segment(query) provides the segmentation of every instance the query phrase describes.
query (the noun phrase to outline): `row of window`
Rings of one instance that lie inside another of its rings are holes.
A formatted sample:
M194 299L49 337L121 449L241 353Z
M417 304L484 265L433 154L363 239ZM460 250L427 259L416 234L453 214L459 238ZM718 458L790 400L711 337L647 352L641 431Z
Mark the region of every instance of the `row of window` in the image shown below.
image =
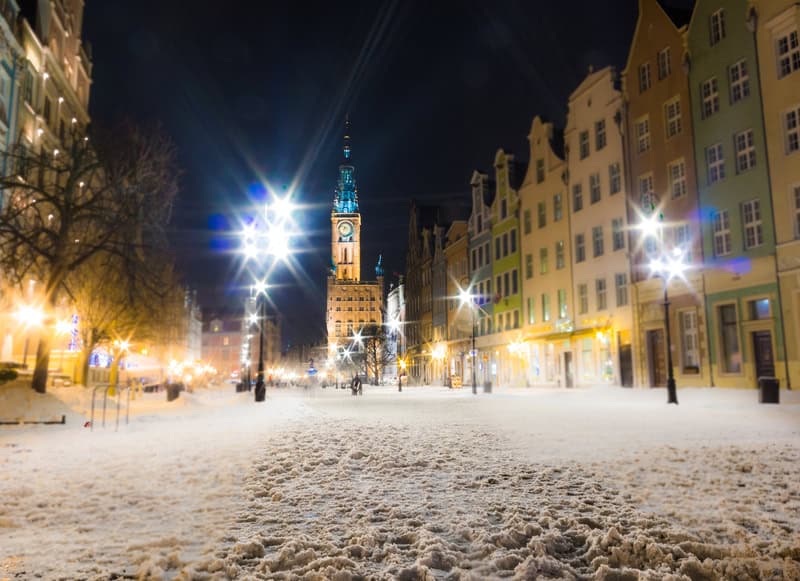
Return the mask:
M518 275L518 269L514 269L498 275L497 275L495 280L496 282L496 291L499 295L504 297L517 294L519 292Z
M618 162L609 165L608 170L609 186L610 196L620 192L622 182L620 165ZM589 182L590 204L595 204L601 201L602 197L602 190L600 173L596 172L589 176ZM582 183L578 181L572 185L573 208L572 206L573 213L583 210L584 205Z
M336 312L340 312L344 311L348 312L357 311L371 311L376 309L378 307L372 306L364 307L366 306L360 306L356 308L352 306L343 307L338 306L334 307Z
M748 68L746 60L743 59L728 67L729 99L731 105L738 103L750 95L750 88ZM702 115L704 119L708 118L719 112L720 108L719 89L717 77L711 77L701 83L700 89L702 102Z
M612 251L618 251L625 249L625 224L623 218L614 218L612 221ZM592 228L592 245L593 257L596 258L604 255L605 251L605 242L603 226L597 226ZM586 261L586 242L584 233L575 234L575 262L580 263Z
M471 253L472 269L474 271L490 264L490 243L486 241L486 243L472 249Z
M756 163L756 153L752 128L744 131L737 133L733 136L733 144L735 160L735 166L737 174L747 171L755 167ZM724 179L726 175L725 157L722 143L716 143L706 148L705 152L707 171L707 179L709 185L716 183Z
M751 200L741 205L741 214L743 231L744 249L756 248L764 243L760 204L759 200ZM729 213L728 209L713 213L712 219L713 229L714 251L715 256L726 256L733 252L732 246ZM796 199L800 190L800 186L796 191ZM800 216L800 209L797 214Z
M563 202L562 193L553 195L553 221L558 223L563 217ZM537 202L537 224L539 229L544 228L547 224L547 216L546 201ZM526 209L523 213L523 231L526 235L531 233L532 229L532 215L530 209Z
M563 240L555 242L554 246L555 250L555 266L556 270L562 270L565 266L565 245ZM539 255L539 270L542 275L547 274L549 269L548 248L540 248ZM529 253L525 255L525 275L526 279L531 279L534 275L534 255Z
M604 149L607 144L606 123L605 118L594 122L594 143L596 152ZM586 159L590 154L590 137L588 129L579 133L579 155L581 160ZM537 183L543 182L543 170L542 173L542 179L539 179L538 166L537 168Z
M361 296L357 297L349 296L343 297L337 296L334 300L338 302L345 301L343 302L356 301L369 301L371 302L376 300L374 296Z
M666 47L657 53L656 59L658 70L658 79L662 80L666 78L670 75L672 70L671 65L671 52L669 47ZM652 85L652 79L651 75L650 62L648 61L639 66L638 72L639 74L639 92L643 93L649 89Z
M366 325L368 324L373 325L377 324L376 320L372 319L368 321L362 319L357 321L348 321L344 322L340 321L335 321L335 336L340 337L352 337L354 333L358 331Z
M678 95L663 104L664 118L665 136L667 140L678 135L682 132L682 116L680 96ZM650 122L649 115L645 115L635 120L634 125L637 144L637 153L642 154L650 150L651 146Z
M509 255L517 252L517 229L511 229L511 230L495 237L495 260L499 260Z

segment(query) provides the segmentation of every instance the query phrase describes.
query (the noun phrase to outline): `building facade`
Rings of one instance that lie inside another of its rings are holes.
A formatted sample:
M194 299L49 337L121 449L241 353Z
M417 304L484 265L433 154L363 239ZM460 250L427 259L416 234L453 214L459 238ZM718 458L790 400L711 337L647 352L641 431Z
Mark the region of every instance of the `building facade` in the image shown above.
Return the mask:
M451 386L463 385L467 382L466 370L469 365L472 331L472 315L469 305L462 306L459 301L461 289L470 289L468 254L467 220L454 220L445 234L446 288L447 344L446 348L447 358L447 380Z
M780 319L780 305L776 274L775 235L767 158L755 37L747 0L709 0L696 3L687 33L689 81L698 195L701 211L708 347L712 383L717 386L754 387L759 376L783 376L783 331Z
M383 324L383 271L379 260L376 269L376 281L361 281L361 217L358 204L358 193L350 139L350 123L348 118L346 122L343 150L343 160L339 167L339 173L331 214L331 266L327 282L327 303L326 321L329 356L340 353L344 349L358 349L360 343L354 339L364 328Z
M609 67L591 72L570 96L567 123L564 137L567 154L568 185L570 192L569 218L572 241L572 289L575 311L571 340L574 362L565 361L565 377L574 377L574 385L606 383L629 386L634 384L632 299L630 288L631 280L626 236L627 230L627 208L624 184L624 153L620 122L623 106L615 71Z
M771 218L774 222L776 245L777 273L779 285L780 309L772 303L770 317L781 318L785 335L783 344L776 335L776 352L785 348L786 362L783 370L779 364L775 373L786 375L786 386L797 387L800 383L800 6L793 0L760 0L750 3L754 9L746 14L747 24L756 30L759 79L762 104L773 216L765 215L765 220Z
M522 353L526 361L525 376L527 385L575 386L574 359L570 339L574 324L572 285L570 218L566 166L561 156L563 142L555 132L554 127L537 116L533 121L529 135L530 159L528 170L520 190L521 230L521 266L523 309L523 327L525 340Z
M488 175L475 170L470 178L471 192L471 210L468 222L468 248L470 259L470 277L471 287L470 292L475 298L475 315L476 353L470 362L476 366L476 382L483 385L491 381L491 364L494 354L494 342L492 338L494 327L493 309L494 305L492 256L492 208L495 192L494 182ZM473 371L469 369L470 379Z

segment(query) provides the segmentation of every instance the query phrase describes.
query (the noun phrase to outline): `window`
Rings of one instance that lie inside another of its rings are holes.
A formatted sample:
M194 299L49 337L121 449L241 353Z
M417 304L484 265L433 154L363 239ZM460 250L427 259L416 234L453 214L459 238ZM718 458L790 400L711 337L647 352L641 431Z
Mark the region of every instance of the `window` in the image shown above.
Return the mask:
M606 145L606 131L605 120L602 120L595 122L595 133L596 151L602 150Z
M548 248L540 248L540 274L546 274L548 271Z
M671 72L670 49L668 46L658 53L658 72L659 80L665 79Z
M746 202L742 205L744 231L745 237L745 248L749 249L763 245L763 238L762 225L760 211L760 204L759 200L754 200Z
M472 271L477 270L478 265L477 264L477 250L473 249L471 253L472 263Z
M703 108L703 118L708 118L719 111L719 99L717 78L713 77L703 82L701 87Z
M756 163L756 155L754 143L753 131L751 129L735 134L734 139L737 172L740 173L753 168Z
M531 279L533 276L534 268L533 255L529 253L530 254L526 254L525 261L525 273L526 279Z
M506 218L508 214L507 207L507 201L504 197L501 201L501 209L500 216L501 220Z
M615 276L616 306L621 307L628 305L628 279L626 273L617 273Z
M710 24L710 45L715 45L726 36L725 31L725 25L724 10L720 9L711 15Z
M555 243L556 265L556 269L559 270L563 269L565 266L565 246L564 241L558 241Z
M640 93L642 93L649 89L651 85L650 68L649 62L645 62L639 66L639 87Z
M223 336L223 346L228 346L229 344L229 337L227 336Z
M510 232L510 238L511 252L512 254L517 252L517 230L513 228Z
M482 215L478 214L477 219L477 231L478 233L482 232L483 228L483 219Z
M523 214L523 226L524 234L526 235L531 233L532 228L531 215L531 211L528 209L526 209Z
M560 193L553 196L553 207L554 221L556 222L561 220L563 216L562 197Z
M33 100L34 78L32 70L26 68L24 76L23 93L24 99L27 103L32 104Z
M536 159L536 180L537 184L541 183L545 180L545 175L544 160L542 159Z
M510 273L506 271L503 275L503 282L505 294L504 296L507 296L513 293L510 292L511 289L510 280Z
M651 173L639 176L639 185L640 205L643 211L648 212L655 211L656 201L653 185L653 179L652 172Z
M609 166L609 176L610 194L613 195L621 191L621 182L620 163L614 163Z
M51 122L51 102L49 97L44 97L43 115L46 125L50 126Z
M498 238L495 238L495 260L499 260L500 259L501 247L501 241L500 237L496 237Z
M685 261L691 263L692 259L691 251L692 247L691 242L691 233L690 224L686 223L674 225L672 228L673 247L682 249Z
M734 304L718 306L720 341L723 372L728 373L740 373L741 369L741 357L739 344L737 318L735 306Z
M575 237L575 259L576 263L584 262L585 258L585 239L584 234L577 234Z
M546 206L545 202L539 202L537 206L538 222L538 228L544 228L546 224Z
M558 289L557 293L558 309L558 315L560 319L565 319L567 316L567 302L566 291L563 289Z
M713 218L714 252L715 256L724 256L731 253L731 240L729 218L727 209L714 213Z
M512 285L511 283L512 293L510 294L516 294L519 292L518 283L518 273L517 269L514 269L511 274L511 279Z
M534 297L527 297L528 324L535 324L535 304Z
M599 278L595 280L596 292L596 298L597 310L605 310L607 307L607 297L606 278Z
M784 115L786 153L789 154L796 152L800 150L800 105L798 105Z
M499 275L496 278L496 289L497 295L501 297L504 296L503 291L502 281L502 277L503 276Z
M513 328L519 328L520 324L519 315L519 311L514 309L513 314Z
M746 64L746 60L742 59L729 68L729 78L730 94L731 104L736 103L749 96L750 92L749 83L749 77Z
M598 226L592 228L593 250L593 257L598 257L604 255L604 244L602 226Z
M725 178L725 169L723 151L721 142L706 148L706 158L709 184L713 184Z
M582 193L582 185L579 183L573 185L573 211L577 212L581 210L583 206Z
M622 218L616 218L612 220L612 247L614 251L624 249L625 245L624 230L624 223Z
M482 245L477 248L478 261L478 267L483 267L484 263L483 245Z
M579 137L580 159L584 159L589 156L589 131L581 131Z
M509 238L508 233L504 233L502 237L502 245L503 249L502 254L503 257L508 256L509 252Z
M586 314L588 311L588 288L587 284L578 284L579 310L579 314Z
M680 97L676 97L664 104L666 132L667 139L675 136L681 133L682 126L681 123L681 118Z
M788 34L777 39L778 63L778 74L779 78L783 78L795 71L800 70L800 41L797 30L793 30Z
M541 294L542 308L542 320L546 322L550 320L550 303L548 294Z
M598 203L601 198L601 194L600 177L599 173L595 173L590 175L590 204Z
M768 298L764 298L750 301L749 302L750 320L763 320L770 319L770 302Z
M795 233L796 237L800 237L800 185L793 187L793 193L795 212Z
M668 172L670 183L670 190L672 199L680 198L686 195L687 191L687 185L685 167L685 162L683 158L681 158L669 164L668 168Z
M649 119L648 115L636 120L635 124L637 140L637 150L640 154L645 152L650 149L650 142Z
M681 342L681 360L683 371L696 373L699 372L699 349L698 336L697 313L693 310L688 311L683 311L679 313Z

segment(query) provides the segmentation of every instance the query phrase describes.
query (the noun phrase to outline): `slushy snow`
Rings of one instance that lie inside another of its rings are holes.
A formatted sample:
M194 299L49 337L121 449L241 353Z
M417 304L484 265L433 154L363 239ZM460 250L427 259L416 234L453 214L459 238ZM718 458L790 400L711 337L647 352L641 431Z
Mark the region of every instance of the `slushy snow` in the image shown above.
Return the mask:
M783 391L781 406L758 405L756 391L705 389L679 390L680 406L667 406L664 390L627 390L605 387L575 390L507 389L488 395L441 388L366 388L360 398L341 390L271 390L264 404L231 389L195 392L168 404L161 393L133 401L130 423L114 432L114 409L104 428L82 428L89 406L88 392L79 387L57 389L45 397L0 387L0 418L12 416L7 407L28 405L26 413L67 411L65 426L29 426L0 428L0 579L407 579L800 579L800 396Z

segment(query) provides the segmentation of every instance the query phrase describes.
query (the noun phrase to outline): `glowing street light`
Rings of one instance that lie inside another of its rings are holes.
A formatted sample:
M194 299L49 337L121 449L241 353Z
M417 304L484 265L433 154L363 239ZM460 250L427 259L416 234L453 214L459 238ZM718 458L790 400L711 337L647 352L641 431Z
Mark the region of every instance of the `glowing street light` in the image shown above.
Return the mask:
M22 366L27 369L27 358L29 347L30 337L28 333L29 328L41 326L44 320L44 312L40 307L32 305L20 305L14 315L15 319L23 326L26 332L24 345Z
M476 359L477 357L475 339L475 331L476 323L475 319L476 315L476 306L474 302L474 298L470 290L470 286L468 286L459 290L459 299L461 306L468 306L471 312L471 354L472 390L474 395L477 395L476 376Z

